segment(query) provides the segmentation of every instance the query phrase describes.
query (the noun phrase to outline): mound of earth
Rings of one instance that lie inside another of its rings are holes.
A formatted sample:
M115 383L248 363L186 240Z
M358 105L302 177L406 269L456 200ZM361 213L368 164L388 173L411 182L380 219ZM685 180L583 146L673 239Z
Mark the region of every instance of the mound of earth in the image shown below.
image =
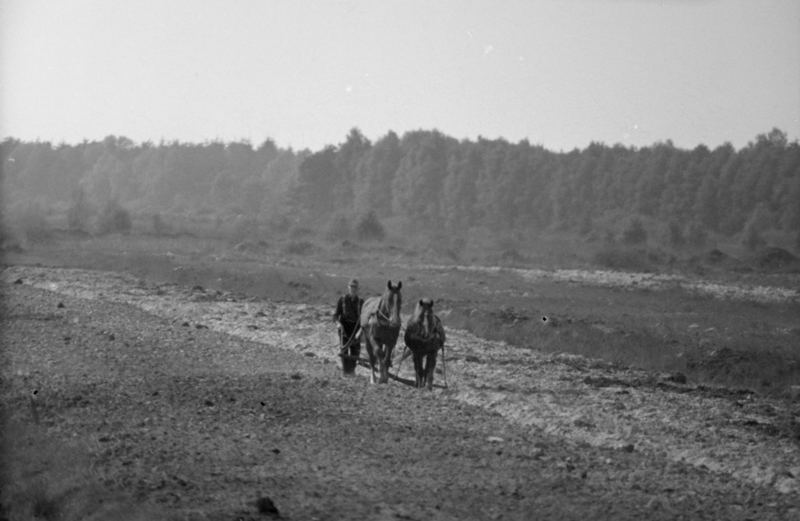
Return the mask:
M707 263L715 265L727 265L733 263L739 263L732 257L718 249L713 249L704 255L704 259Z
M710 267L714 269L729 270L736 272L740 272L743 270L748 271L753 268L747 266L740 260L716 248L714 248L702 254L696 255L688 259L688 265L702 273L704 268Z
M800 267L800 259L788 251L778 247L769 247L758 253L755 258L754 262L758 268L765 270L781 270L794 267Z

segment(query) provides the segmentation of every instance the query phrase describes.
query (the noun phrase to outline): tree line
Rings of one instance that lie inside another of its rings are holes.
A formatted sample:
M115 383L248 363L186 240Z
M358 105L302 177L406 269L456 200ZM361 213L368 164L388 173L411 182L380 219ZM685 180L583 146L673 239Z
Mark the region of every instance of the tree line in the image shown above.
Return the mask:
M4 211L25 203L68 208L87 203L100 207L112 201L136 213L242 215L262 220L287 215L298 224L312 226L332 222L331 216L352 221L368 215L400 222L410 230L433 230L457 237L476 227L506 234L519 230L556 230L597 236L610 233L624 221L662 223L671 242L699 241L710 232L725 237L741 237L756 244L766 232L788 234L800 242L800 146L779 129L772 129L738 150L726 143L711 150L703 144L689 150L678 148L668 141L641 148L593 143L584 149L555 152L524 140L514 144L503 139L458 140L434 130L409 131L400 136L391 131L373 143L354 127L342 143L316 151L279 148L271 139L255 147L247 141L194 143L169 142L137 144L124 137L109 136L103 140L69 145L6 139L0 145L3 173Z

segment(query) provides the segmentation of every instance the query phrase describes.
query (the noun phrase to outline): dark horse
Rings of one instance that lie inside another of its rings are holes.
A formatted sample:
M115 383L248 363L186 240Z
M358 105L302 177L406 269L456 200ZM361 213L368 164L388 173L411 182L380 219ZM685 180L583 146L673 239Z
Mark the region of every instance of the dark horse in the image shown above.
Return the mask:
M387 383L389 376L388 369L391 364L393 350L397 342L401 326L400 311L402 303L401 291L402 281L395 286L388 280L387 287L382 296L369 298L364 301L360 319L361 327L365 337L371 371L370 383L375 383L375 371L376 357L379 364L380 375L379 383Z
M443 348L445 341L445 333L441 321L433 312L433 301L429 299L420 299L416 306L413 314L406 324L404 339L406 346L411 350L415 369L415 383L418 388L426 387L430 390L433 386L434 374L438 351Z

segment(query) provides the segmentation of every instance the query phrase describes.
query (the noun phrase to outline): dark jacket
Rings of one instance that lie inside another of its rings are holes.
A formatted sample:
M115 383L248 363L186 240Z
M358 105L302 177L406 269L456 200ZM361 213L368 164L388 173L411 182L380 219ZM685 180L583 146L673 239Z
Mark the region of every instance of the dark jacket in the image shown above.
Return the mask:
M334 320L340 322L345 322L351 324L357 324L360 320L360 315L364 300L360 297L347 294L340 297L337 303L336 310L334 314Z

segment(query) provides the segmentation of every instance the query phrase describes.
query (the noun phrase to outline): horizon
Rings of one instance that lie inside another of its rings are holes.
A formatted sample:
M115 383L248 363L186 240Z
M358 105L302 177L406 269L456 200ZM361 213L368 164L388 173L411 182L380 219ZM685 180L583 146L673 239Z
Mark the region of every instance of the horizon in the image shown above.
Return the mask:
M138 143L274 142L279 148L314 151L343 143L350 129L357 128L373 143L391 132L436 131L458 140L503 139L514 144L523 141L555 152L586 148L591 143L641 148L668 142L686 150L702 145L712 149L728 143L738 150L777 127L793 143L800 137L800 3L791 0L749 1L551 1L488 3L348 0L299 4L281 1L245 1L230 5L218 1L111 4L96 0L72 0L60 2L4 0L0 8L0 137L72 145L116 135Z
M162 139L156 140L148 139L137 141L123 135L109 134L99 138L89 139L85 138L78 141L51 140L38 138L30 139L21 139L15 136L3 136L0 143L11 140L16 140L21 143L48 144L55 148L62 146L68 146L72 147L84 144L102 143L108 137L129 139L136 148L148 144L152 146L191 145L191 146L217 144L249 144L254 150L266 142L272 142L277 148L298 153L305 151L312 153L318 152L329 146L340 147L346 140L348 132L339 142L323 144L319 149L295 148L291 146L283 146L268 136L260 141L255 142L247 138L231 139L224 140L219 138L196 141L172 139ZM737 152L755 143L757 137L766 136L775 129L785 134L785 130L775 127L757 134L749 142L737 147L728 141L712 146L701 143L691 147L679 146L670 139L661 140L645 145L638 146L619 143L607 143L595 140L588 143L583 147L574 147L570 149L555 150L538 143L531 143L525 138L515 141L508 140L501 136L490 138L479 136L475 138L464 138L458 139L441 132L437 129L412 129L401 133L390 129L385 133L373 139L365 136L372 146L393 131L401 140L406 133L421 132L439 132L446 137L455 139L459 142L465 141L475 143L482 139L489 141L506 141L513 146L527 141L530 146L542 148L550 153L561 154L569 153L575 150L584 151L594 144L610 148L621 146L627 149L636 151L660 145L669 144L676 149L689 151L699 147L705 147L712 150L722 147L730 146ZM800 145L800 138L790 139L787 133L787 145Z

